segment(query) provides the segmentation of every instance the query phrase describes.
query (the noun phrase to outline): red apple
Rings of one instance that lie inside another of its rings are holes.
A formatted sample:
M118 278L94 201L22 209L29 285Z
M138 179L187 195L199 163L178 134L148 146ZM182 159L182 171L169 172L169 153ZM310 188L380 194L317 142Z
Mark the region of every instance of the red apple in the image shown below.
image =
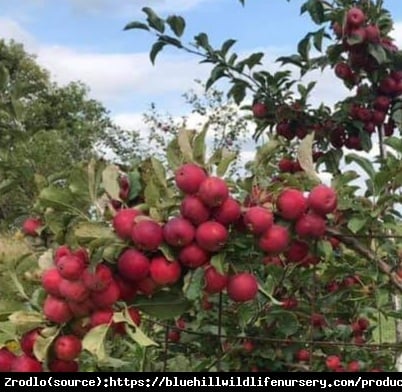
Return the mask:
M326 360L326 364L327 368L334 371L341 366L341 359L336 355L329 355Z
M219 293L225 289L228 283L228 279L227 275L219 273L213 266L208 266L204 271L204 283L205 281L204 291L209 294Z
M163 230L161 225L157 222L151 219L143 219L134 224L131 234L132 240L137 247L142 250L153 251L157 250L163 241Z
M141 252L135 249L128 248L118 257L117 267L119 274L127 280L135 282L139 281L143 279L148 276L149 272L149 268L150 262L148 258Z
M82 276L82 280L86 288L92 291L101 291L107 288L112 281L113 273L111 269L107 265L103 264L99 264L94 268L86 268L83 272Z
M299 219L303 215L307 208L307 201L305 197L301 191L297 189L290 188L288 189L284 189L279 195L277 199L276 204L279 213L283 219L292 221Z
M174 247L183 247L191 243L195 236L195 229L191 222L185 218L179 217L174 217L167 221L163 227L163 235L165 242Z
M301 349L297 351L295 355L296 359L297 360L301 362L306 362L310 360L310 351L306 349Z
M74 280L74 281L63 279L60 283L60 288L59 286L60 293L64 298L70 301L78 302L79 303L85 301L89 295L89 291L81 280Z
M284 254L287 262L290 263L295 263L299 262L305 258L308 255L309 251L309 246L306 242L297 240L295 240L290 243L290 245Z
M90 316L89 324L91 328L93 328L100 325L108 324L112 322L113 315L114 313L112 309L110 308L107 308L103 309L99 309L94 311Z
M227 291L229 298L236 302L244 302L252 300L255 298L258 292L258 285L257 280L255 276L251 274L246 272L242 272L237 274L230 277L227 284Z
M257 102L252 105L252 112L254 117L260 119L264 118L266 117L268 113L268 109L265 103L261 102Z
M57 264L57 268L61 276L66 279L73 280L79 279L83 272L86 266L82 259L76 256L72 255L67 255L60 258Z
M43 225L42 221L40 219L36 218L27 218L24 222L22 228L23 233L29 236L35 237L38 236L38 232L39 230Z
M11 372L25 373L28 372L43 372L42 363L37 360L31 357L24 354L23 355L16 357L13 361L11 365Z
M79 366L77 362L73 360L69 361L66 361L58 359L52 359L49 363L49 368L50 372L64 372L69 373L74 372L78 372L79 368Z
M194 194L198 192L200 185L208 176L205 170L201 167L195 164L187 163L178 168L175 173L175 178L176 186L182 191L187 194Z
M313 210L316 213L320 215L325 215L334 212L337 206L337 195L334 189L323 184L320 184L312 189L308 197L307 201L309 208Z
M239 219L241 215L241 211L240 204L233 198L229 196L217 209L213 211L213 216L216 221L223 224L223 225L227 226L234 223Z
M248 209L244 214L243 219L246 226L250 232L256 235L260 235L269 229L273 224L273 215L270 209L260 206L253 206Z
M20 345L23 352L27 355L31 357L34 357L34 353L33 351L34 345L37 339L40 335L40 330L41 329L37 328L32 330L25 333L21 338Z
M136 295L138 288L138 282L135 283L131 281L125 279L118 275L114 276L115 281L119 287L120 295L119 300L126 301L124 302L129 302L133 301L136 296Z
M205 250L195 243L191 243L185 247L180 250L178 257L179 262L184 266L192 269L197 268L207 263L210 259L210 254Z
M63 256L72 255L72 251L70 249L67 245L62 245L58 247L57 247L54 253L54 264L56 265Z
M212 176L207 178L201 183L198 191L198 195L201 201L207 206L212 208L221 206L225 200L229 197L229 190L228 186L224 180L218 177Z
M53 350L55 355L57 359L60 359L66 361L71 361L77 358L80 354L82 350L82 342L77 336L73 335L64 335L56 338L53 344Z
M73 315L69 307L67 302L65 300L48 295L45 300L43 306L43 312L46 318L50 321L60 324L66 323L72 319Z
M156 284L161 285L172 285L176 283L180 279L181 273L181 268L180 264L176 261L171 261L167 260L164 256L157 256L152 259L150 265L150 275L152 279Z
M131 239L131 233L134 222L136 217L142 215L142 212L136 209L132 208L128 208L126 209L120 209L116 214L113 219L112 224L114 229L116 233L121 239L126 240Z
M272 254L277 254L282 252L286 250L289 244L290 238L288 229L285 227L277 224L273 224L268 230L263 233L259 239L258 244L260 248L265 252Z
M10 372L11 370L12 364L14 360L17 356L6 348L4 347L0 349L0 372Z
M346 22L348 26L354 28L359 27L365 22L366 18L364 11L357 7L351 7L353 8L349 9L346 15Z
M46 292L56 297L57 297L61 296L59 288L61 281L64 279L60 274L57 268L51 268L47 270L46 270L42 273L41 280L42 285Z
M182 202L180 206L180 212L183 217L187 219L191 222L196 226L208 220L210 216L210 210L197 196L193 195L186 195Z
M196 241L199 246L205 250L211 252L216 252L222 249L226 243L228 236L228 231L225 226L218 222L212 221L208 221L201 224L196 230Z
M101 291L91 291L90 297L96 308L106 308L110 307L118 301L120 297L120 291L119 286L113 278L111 282L107 288Z
M306 238L321 238L325 235L326 227L326 220L319 215L313 213L309 213L304 215L297 221L295 226L295 230L299 237Z

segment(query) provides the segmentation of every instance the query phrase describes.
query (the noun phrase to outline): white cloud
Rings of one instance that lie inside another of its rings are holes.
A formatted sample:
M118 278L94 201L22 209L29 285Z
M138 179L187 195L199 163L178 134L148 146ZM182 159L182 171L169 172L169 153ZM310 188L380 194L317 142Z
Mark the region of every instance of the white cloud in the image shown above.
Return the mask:
M37 51L38 47L37 43L34 37L24 29L22 27L19 23L12 19L8 18L0 17L0 37L6 41L11 40L15 40L16 42L23 43L26 48L30 51Z

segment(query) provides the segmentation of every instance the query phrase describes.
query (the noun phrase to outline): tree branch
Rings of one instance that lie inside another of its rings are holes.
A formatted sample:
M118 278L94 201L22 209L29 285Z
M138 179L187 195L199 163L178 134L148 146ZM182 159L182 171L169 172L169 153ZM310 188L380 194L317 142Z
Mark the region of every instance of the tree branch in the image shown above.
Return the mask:
M386 274L390 279L394 286L396 286L402 293L402 281L397 274L389 264L383 259L379 259L375 253L371 250L365 247L357 240L351 236L347 236L343 234L337 230L332 228L327 228L326 233L340 241L354 250L361 255L370 260L376 263L382 272Z

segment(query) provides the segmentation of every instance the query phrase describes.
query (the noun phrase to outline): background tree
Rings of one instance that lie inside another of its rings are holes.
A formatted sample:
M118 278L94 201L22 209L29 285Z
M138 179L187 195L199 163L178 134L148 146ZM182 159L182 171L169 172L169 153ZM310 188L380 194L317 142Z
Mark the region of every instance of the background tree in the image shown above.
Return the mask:
M47 181L49 176L55 177L62 172L67 171L77 162L96 156L112 160L119 155L124 158L124 149L129 149L129 141L134 142L139 138L135 131L124 131L113 123L106 108L99 102L90 98L88 88L80 82L72 82L64 86L60 86L53 82L48 72L38 65L34 57L26 52L21 44L12 41L7 44L3 39L0 43L0 201L1 222L6 226L16 218L27 214L40 187ZM133 151L130 147L130 156L133 157Z

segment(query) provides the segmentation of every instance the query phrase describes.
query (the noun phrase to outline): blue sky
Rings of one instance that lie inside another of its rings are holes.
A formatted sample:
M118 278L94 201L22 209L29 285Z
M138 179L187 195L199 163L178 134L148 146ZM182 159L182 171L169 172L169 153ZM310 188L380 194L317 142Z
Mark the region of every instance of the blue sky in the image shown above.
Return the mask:
M162 52L154 67L149 60L147 55L153 39L144 31L123 31L124 25L132 20L143 19L142 6L150 6L164 17L170 14L181 14L188 22L185 36L188 41L197 33L206 31L215 45L229 38L237 38L236 51L244 53L260 50L266 52L265 66L274 69L273 61L277 56L293 53L299 39L315 27L306 15L300 16L301 0L247 0L244 9L238 0L18 0L9 1L0 0L0 36L7 39L12 38L25 44L27 50L37 56L39 63L50 71L53 78L60 83L66 83L72 80L81 80L89 86L92 96L102 102L110 111L113 118L124 127L140 127L142 113L147 110L152 101L163 111L168 111L175 115L185 114L190 108L183 105L182 93L193 87L195 78L206 79L209 67L197 64L197 59L177 51ZM315 75L323 81L316 95L316 100L335 99L346 92L340 87L334 88L334 79ZM402 45L402 9L400 0L385 0L385 7L392 12L396 25L395 36L398 43Z

